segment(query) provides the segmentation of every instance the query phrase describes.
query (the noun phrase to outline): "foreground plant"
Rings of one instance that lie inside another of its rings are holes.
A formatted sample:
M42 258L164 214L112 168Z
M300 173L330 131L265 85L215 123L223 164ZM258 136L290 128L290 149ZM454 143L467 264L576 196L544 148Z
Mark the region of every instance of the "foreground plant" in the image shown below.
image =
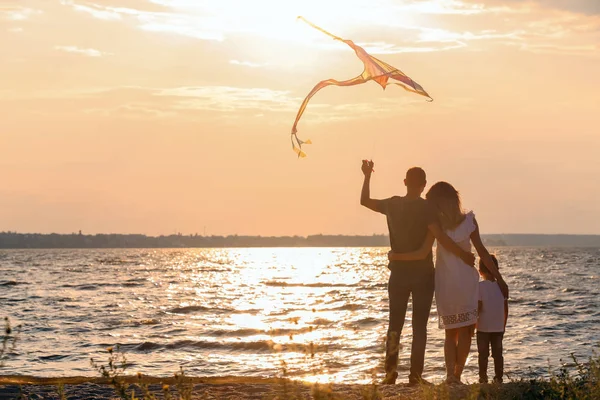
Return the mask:
M117 394L122 400L136 400L135 393L127 390L129 385L125 384L124 377L125 371L127 367L127 361L125 355L120 352L120 346L116 345L116 352L113 347L106 348L109 355L107 365L98 365L92 357L90 360L91 366L99 372L102 377L109 381L110 384L114 387Z
M8 354L12 352L16 349L17 338L18 334L15 334L11 326L9 318L5 316L4 320L4 324L3 335L1 340L0 351L0 368L4 367L5 363L8 358Z
M117 344L116 349L110 346L107 350L109 356L107 365L99 365L92 357L91 362L92 367L98 371L102 377L108 381L114 388L118 396L123 400L157 400L157 396L150 390L150 385L142 373L137 373L137 380L133 388L127 383L127 379L125 374L127 367L127 360L125 355L120 351L120 347ZM193 391L193 385L190 379L186 377L183 368L180 366L180 370L174 374L174 378L176 390L176 397L174 397L168 384L161 383L164 400L191 400ZM135 387L137 387L142 397L136 397Z

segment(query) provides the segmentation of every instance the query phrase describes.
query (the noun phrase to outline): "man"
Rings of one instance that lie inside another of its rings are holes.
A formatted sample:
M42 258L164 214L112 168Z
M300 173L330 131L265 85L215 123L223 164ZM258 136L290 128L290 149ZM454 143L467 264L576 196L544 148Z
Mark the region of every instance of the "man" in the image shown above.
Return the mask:
M411 292L413 311L412 319L413 337L411 351L411 362L409 380L409 386L427 382L422 377L427 336L427 325L434 292L435 275L431 250L425 259L414 261L391 261L388 267L391 272L388 285L389 303L389 325L386 342L386 352L385 365L386 377L382 383L394 384L398 376L397 369L400 337L404 322L409 298ZM463 250L445 234L438 222L436 213L426 200L421 197L426 185L426 173L419 167L408 169L404 182L408 191L404 197L396 196L383 200L378 200L370 198L370 181L373 170L374 162L364 160L362 166L364 181L361 194L361 205L380 213L386 215L392 252L405 253L419 250L430 230L440 244L459 257L469 265L474 266L475 258L473 254Z

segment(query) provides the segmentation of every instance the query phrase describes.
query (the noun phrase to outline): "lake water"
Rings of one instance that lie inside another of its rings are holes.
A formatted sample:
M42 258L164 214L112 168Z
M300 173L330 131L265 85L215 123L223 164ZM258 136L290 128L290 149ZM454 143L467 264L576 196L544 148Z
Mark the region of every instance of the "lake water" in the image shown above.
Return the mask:
M283 362L290 377L312 381L370 382L374 368L381 374L388 314L386 248L256 248L246 249L0 250L0 316L9 316L13 325L22 324L16 350L0 373L47 377L66 376L97 376L88 360L107 361L106 347L120 344L130 364L128 372L170 377L181 365L189 376L281 376ZM498 256L503 274L511 289L510 312L505 339L505 367L507 374L547 374L549 361L555 368L572 353L586 359L600 342L600 249L550 248L491 248ZM443 331L438 329L435 302L430 315L425 377L440 381L444 375ZM411 336L410 307L401 341L400 378L406 382ZM467 381L475 382L478 368L475 342L464 375Z

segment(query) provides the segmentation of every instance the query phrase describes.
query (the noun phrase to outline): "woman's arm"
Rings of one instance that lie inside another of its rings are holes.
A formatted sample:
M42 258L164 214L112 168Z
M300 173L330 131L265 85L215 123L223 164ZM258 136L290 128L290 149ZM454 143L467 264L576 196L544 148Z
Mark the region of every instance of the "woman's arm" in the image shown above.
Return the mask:
M405 261L420 260L425 259L431 250L435 238L431 231L429 231L423 243L419 249L415 251L406 253L395 253L391 250L388 254L388 259L391 261Z
M478 315L477 320L475 326L478 331L479 329L478 325L479 321L479 318L481 314L483 307L483 303L480 299L478 302Z
M508 299L505 299L504 302L504 309L505 313L504 318L504 328L506 328L506 326L508 315Z
M508 287L488 251L484 245L482 241L480 236L479 227L475 218L474 221L476 228L471 235L471 240L479 256L484 264L490 272L496 279L505 298L508 298L509 292Z
M464 250L449 237L440 226L438 222L434 222L428 225L429 231L433 233L437 241L437 244L441 246L463 260L468 266L475 267L475 257L470 251L468 252Z

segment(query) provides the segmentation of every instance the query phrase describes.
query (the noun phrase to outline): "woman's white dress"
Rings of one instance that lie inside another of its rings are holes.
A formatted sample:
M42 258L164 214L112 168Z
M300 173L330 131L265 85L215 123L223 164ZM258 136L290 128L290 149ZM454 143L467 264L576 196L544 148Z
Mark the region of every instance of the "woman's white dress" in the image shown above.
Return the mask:
M478 306L479 275L476 269L466 264L458 257L444 248L438 243L436 252L435 273L435 296L439 321L439 327L443 329L452 329L472 325L477 322ZM462 248L466 251L471 251L471 244L470 237L476 228L473 212L469 212L462 223L453 230L447 230L446 234Z

